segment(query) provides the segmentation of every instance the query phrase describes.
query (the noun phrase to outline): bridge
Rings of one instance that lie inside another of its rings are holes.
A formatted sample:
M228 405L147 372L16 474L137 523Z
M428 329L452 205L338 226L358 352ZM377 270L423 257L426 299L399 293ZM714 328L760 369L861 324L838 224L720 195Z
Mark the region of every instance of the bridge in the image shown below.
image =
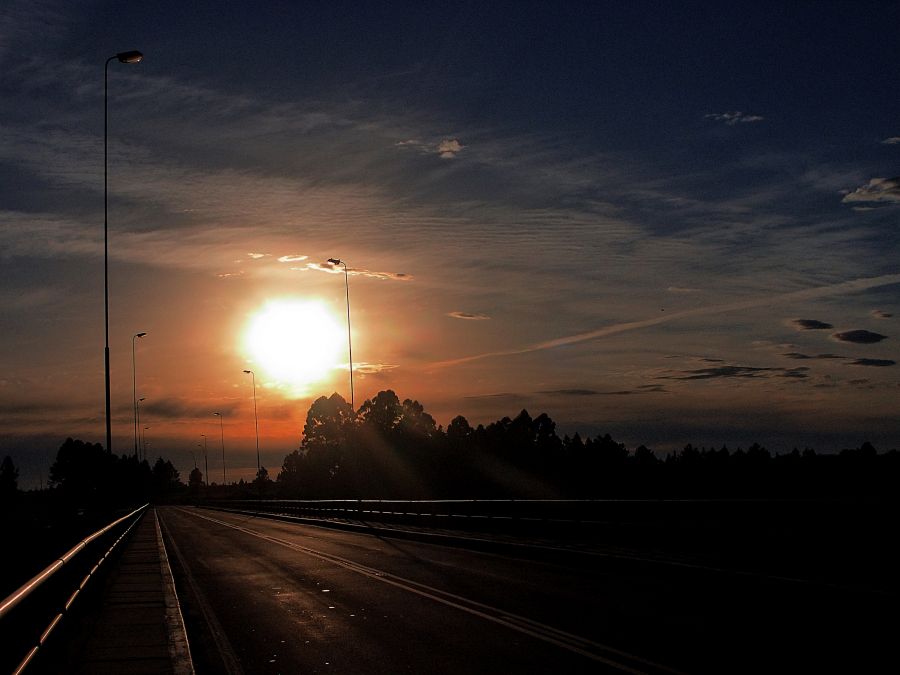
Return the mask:
M897 588L880 588L858 579L848 583L758 565L636 544L601 516L610 513L707 508L698 504L479 503L459 502L252 502L197 506L143 507L110 525L100 560L72 595L44 589L94 543L87 542L43 578L29 582L0 604L4 662L9 672L197 673L666 673L886 671L894 630L881 617L892 616ZM43 591L38 604L51 610L30 611L27 618L51 617L34 642L18 619L13 640L8 620ZM87 596L91 575L98 581L80 616L66 614ZM628 533L660 518L645 513L630 520ZM67 598L57 612L50 595Z

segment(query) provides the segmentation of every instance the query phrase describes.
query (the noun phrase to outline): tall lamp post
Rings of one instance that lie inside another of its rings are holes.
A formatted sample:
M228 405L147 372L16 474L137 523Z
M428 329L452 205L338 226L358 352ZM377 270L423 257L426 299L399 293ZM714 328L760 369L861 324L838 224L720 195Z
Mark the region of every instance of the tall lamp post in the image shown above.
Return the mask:
M136 415L137 429L140 429L140 403L144 401L147 397L142 397L136 400ZM140 438L138 438L138 445L139 455L138 460L146 459L144 452L143 445L140 441Z
M207 442L207 438L206 434L200 434L203 439L203 446L205 466L205 470L206 486L209 487L209 474L208 463Z
M223 417L220 412L214 412L213 415L218 416L220 421L221 444L223 468L223 486L227 484L226 473L225 460L224 437Z
M334 265L343 265L345 276L346 299L347 317L348 343L349 364L350 376L351 409L355 415L354 389L353 382L353 370L352 347L351 335L350 312L349 286L348 271L346 263L339 259L331 258L326 261Z
M244 370L243 373L251 375L253 388L254 413L255 419L256 440L257 462L257 475L258 477L261 469L260 457L259 442L258 419L255 380L255 373L251 370Z
M138 456L138 430L139 426L138 417L138 404L136 394L136 364L135 343L137 338L142 338L146 336L147 332L140 332L132 336L133 387L133 402L134 424L134 453L136 460Z
M138 51L127 51L116 54L106 60L104 70L104 308L105 330L105 349L104 353L105 367L105 391L106 445L107 452L112 454L111 419L110 380L109 329L109 295L108 272L108 65L115 60L127 64L135 64L143 61L143 54Z

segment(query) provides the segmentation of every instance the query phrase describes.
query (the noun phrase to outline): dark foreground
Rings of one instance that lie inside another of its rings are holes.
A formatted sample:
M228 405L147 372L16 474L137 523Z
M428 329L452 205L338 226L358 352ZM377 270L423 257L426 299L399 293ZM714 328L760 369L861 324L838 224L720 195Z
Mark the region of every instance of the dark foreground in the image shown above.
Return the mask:
M198 673L325 673L621 673L895 672L896 591L870 584L806 581L769 574L737 573L717 566L654 561L627 552L608 557L595 545L592 554L490 553L202 509L169 507L159 511Z

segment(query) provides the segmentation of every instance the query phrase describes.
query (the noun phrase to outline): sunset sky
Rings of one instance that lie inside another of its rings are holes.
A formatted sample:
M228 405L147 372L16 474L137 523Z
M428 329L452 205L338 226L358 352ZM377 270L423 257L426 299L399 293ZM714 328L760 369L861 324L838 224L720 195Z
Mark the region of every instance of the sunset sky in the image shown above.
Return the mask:
M21 470L20 486L35 488L66 435L104 444L103 333L103 65L116 52L140 49L144 63L109 65L110 334L114 452L133 450L131 337L136 334L137 389L151 456L169 456L186 477L203 433L209 437L211 479L221 478L219 410L230 477L252 478L256 465L251 381L244 368L256 372L261 456L273 476L298 442L310 401L336 391L349 398L345 278L324 261L337 257L348 263L356 405L383 388L419 400L441 425L463 413L473 425L520 412L549 413L562 433L609 433L632 448L641 442L663 453L684 444L746 446L757 440L778 452L806 446L830 452L868 440L881 450L900 446L900 95L900 3L888 2L693 3L519 2L67 2L7 0L0 15L0 456L10 454ZM274 332L288 338L287 356L266 358L284 346L264 342ZM294 344L301 363L287 363Z

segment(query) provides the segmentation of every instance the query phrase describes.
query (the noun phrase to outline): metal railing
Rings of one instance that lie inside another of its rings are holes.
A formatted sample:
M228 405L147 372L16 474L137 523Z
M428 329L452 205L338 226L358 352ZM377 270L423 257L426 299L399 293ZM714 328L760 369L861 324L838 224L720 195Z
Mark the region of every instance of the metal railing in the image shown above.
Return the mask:
M46 643L49 637L102 564L143 515L149 505L145 504L124 516L115 520L82 540L68 551L0 602L0 622L6 619L15 608L30 597L91 544L121 524L133 518L132 521L98 559L55 614L12 674L17 675L23 671Z

